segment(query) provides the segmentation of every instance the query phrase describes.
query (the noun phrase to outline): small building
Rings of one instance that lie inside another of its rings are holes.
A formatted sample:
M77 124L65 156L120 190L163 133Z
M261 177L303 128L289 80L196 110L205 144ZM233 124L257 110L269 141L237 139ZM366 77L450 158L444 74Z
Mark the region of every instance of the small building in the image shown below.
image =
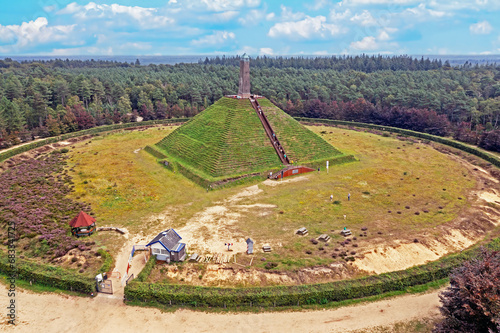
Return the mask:
M303 236L308 234L308 230L304 227L302 227L296 231L296 234Z
M264 252L271 252L271 246L268 244L264 244L262 249L263 249Z
M247 254L253 254L253 251L254 241L249 238L246 240L247 246Z
M160 233L150 242L145 246L150 249L150 253L155 256L157 261L166 261L168 264L172 261L176 262L180 261L184 261L186 257L186 244L179 241L183 238L176 233L174 229L169 229L165 231Z
M84 236L89 236L95 232L96 228L95 223L96 219L86 213L81 211L78 215L69 222L71 229L72 235L77 237Z

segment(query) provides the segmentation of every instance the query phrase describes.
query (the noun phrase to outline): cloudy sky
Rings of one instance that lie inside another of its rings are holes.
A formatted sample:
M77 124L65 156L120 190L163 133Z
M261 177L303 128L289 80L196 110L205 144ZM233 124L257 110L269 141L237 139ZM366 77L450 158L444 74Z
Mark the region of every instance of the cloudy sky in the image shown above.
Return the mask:
M3 1L0 13L0 55L168 55L204 55L249 53L253 55L313 55L375 53L381 54L500 54L500 0L287 0L154 0L150 1L124 0L106 1L25 0L21 1Z

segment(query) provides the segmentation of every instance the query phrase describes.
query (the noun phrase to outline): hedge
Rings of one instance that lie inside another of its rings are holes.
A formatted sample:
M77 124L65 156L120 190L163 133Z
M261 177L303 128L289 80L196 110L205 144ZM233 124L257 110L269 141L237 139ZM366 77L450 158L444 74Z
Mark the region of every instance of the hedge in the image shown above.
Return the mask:
M450 139L425 133L387 126L346 121L324 119L304 118L297 117L296 120L303 122L319 123L329 125L339 125L357 127L372 129L391 132L401 134L407 136L411 136L436 142L458 149L477 156L485 160L498 167L500 167L500 159L478 148Z
M15 260L15 271L13 275L11 266L8 260L8 256L3 252L0 252L0 273L9 276L14 275L16 279L19 279L39 284L66 290L76 291L89 294L95 291L95 281L92 277L82 276L81 274L55 266L37 263L17 258Z
M103 263L97 273L110 272L112 267L113 267L114 261L113 257L106 251L103 249L99 249L97 252L101 257L103 259Z
M156 257L152 255L151 255L148 261L145 266L138 275L136 279L138 281L144 282L149 276L156 263Z
M405 270L350 280L319 284L290 286L279 286L248 288L226 288L163 284L145 283L144 278L135 280L125 287L125 297L127 301L168 305L195 305L219 307L254 306L292 306L308 304L324 304L328 302L339 301L370 296L392 291L404 290L408 287L427 283L447 277L452 270L473 257L477 254L478 247L463 252L445 257L440 260ZM487 246L496 250L500 249L500 239L496 238Z
M54 143L76 137L88 135L92 135L105 132L122 129L127 129L136 127L149 126L159 124L180 123L189 120L185 118L176 118L174 119L153 120L141 122L119 124L100 126L85 130L63 134L63 135L52 137L44 139L11 149L2 153L0 151L0 162L18 154L49 144Z

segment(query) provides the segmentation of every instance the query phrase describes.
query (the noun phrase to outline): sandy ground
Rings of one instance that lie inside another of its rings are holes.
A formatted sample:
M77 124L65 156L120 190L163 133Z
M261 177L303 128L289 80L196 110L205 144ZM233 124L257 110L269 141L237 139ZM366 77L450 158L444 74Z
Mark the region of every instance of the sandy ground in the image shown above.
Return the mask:
M223 244L228 243L233 243L231 255L237 253L245 253L247 249L246 236L236 236L227 229L237 222L241 215L250 211L254 214L268 214L274 205L259 203L251 205L240 205L237 203L246 198L257 195L263 191L257 185L253 185L244 189L239 193L226 199L221 202L216 202L214 206L207 207L202 211L196 214L187 222L185 226L176 230L190 246L189 252L196 252L201 255L221 253L227 254L227 247Z
M25 332L123 332L256 332L343 332L383 325L389 325L419 318L438 316L439 303L438 292L416 295L406 295L381 301L341 308L333 310L290 312L263 313L257 314L243 313L218 314L198 312L184 309L171 313L162 313L159 309L127 306L119 300L111 298L84 298L51 294L37 294L24 291L17 294L18 314L18 324L14 327L2 322L0 331ZM0 289L0 304L8 304L6 287L2 285Z

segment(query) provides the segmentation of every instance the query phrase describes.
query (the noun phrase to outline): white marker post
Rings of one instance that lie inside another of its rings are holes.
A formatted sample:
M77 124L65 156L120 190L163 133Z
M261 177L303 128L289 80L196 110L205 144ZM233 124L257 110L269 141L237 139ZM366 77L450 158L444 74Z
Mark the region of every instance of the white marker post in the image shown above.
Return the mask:
M326 161L326 165L327 173L328 174L329 165L329 161Z

